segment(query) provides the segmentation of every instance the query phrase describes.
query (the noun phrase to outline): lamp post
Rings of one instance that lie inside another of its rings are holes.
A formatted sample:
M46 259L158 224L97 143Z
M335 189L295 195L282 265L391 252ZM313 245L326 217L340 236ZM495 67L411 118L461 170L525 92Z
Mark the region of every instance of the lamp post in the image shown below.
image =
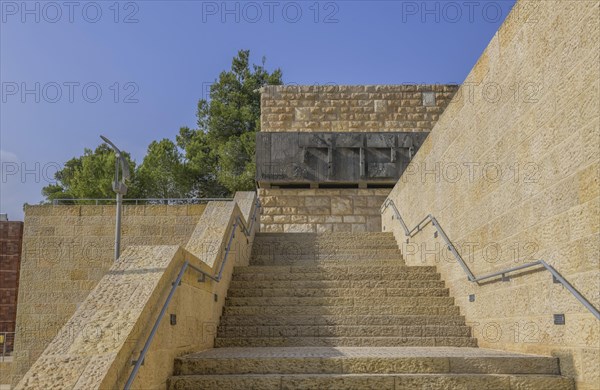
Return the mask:
M122 209L123 196L127 193L127 187L124 181L130 179L130 174L128 164L121 152L109 139L101 135L101 139L109 145L115 152L116 159L115 162L115 178L113 184L113 189L116 194L116 218L115 241L115 247L114 252L116 261L118 260L120 253L121 225ZM119 164L121 169L121 175L119 175Z

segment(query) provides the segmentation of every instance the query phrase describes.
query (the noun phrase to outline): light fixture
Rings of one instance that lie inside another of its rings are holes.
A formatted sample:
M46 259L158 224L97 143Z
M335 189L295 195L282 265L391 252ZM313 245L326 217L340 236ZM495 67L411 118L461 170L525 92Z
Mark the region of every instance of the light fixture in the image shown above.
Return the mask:
M113 184L113 189L116 194L116 217L115 240L115 247L114 251L115 255L115 261L118 260L120 253L121 227L122 207L123 196L127 194L127 186L124 181L130 179L129 165L118 148L107 138L101 135L101 139L109 145L115 152L116 159L115 162L115 178Z

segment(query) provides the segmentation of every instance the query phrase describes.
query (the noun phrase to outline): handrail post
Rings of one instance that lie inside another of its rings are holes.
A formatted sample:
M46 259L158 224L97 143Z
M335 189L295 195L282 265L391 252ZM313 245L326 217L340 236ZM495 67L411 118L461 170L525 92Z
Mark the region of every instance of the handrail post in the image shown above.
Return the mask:
M430 214L429 217L431 220L433 225L442 237L449 249L451 251L461 267L467 275L469 281L473 282L475 279L475 277L456 249L454 245L450 240L443 229L441 227L436 218Z
M564 278L550 265L543 260L539 260L539 263L545 267L560 283L580 301L596 318L600 320L600 312L576 289Z

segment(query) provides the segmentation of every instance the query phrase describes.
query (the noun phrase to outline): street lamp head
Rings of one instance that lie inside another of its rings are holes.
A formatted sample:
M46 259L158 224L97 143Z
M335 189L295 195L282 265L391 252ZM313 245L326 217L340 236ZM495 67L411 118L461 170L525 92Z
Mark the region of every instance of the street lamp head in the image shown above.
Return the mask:
M110 146L114 150L116 157L115 175L115 179L113 183L113 189L117 194L124 195L127 193L127 186L124 181L130 179L130 174L129 167L127 161L124 157L119 149L107 138L101 135L100 134L100 138ZM119 180L119 165L121 169L121 175Z

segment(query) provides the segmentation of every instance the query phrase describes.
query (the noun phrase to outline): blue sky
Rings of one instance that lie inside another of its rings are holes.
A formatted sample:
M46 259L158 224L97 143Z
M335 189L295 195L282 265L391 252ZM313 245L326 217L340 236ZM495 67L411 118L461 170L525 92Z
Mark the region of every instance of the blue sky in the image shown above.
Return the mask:
M53 173L67 160L82 153L85 147L94 148L100 143L99 134L105 134L140 163L151 140L174 137L181 126L194 127L196 103L221 71L229 68L232 57L241 49L251 49L253 61L259 63L264 55L268 69L282 68L285 84L335 84L461 83L469 72L513 6L515 1L228 1L116 1L74 2L2 1L0 5L0 144L2 167L0 186L0 212L8 212L10 220L22 220L22 203L36 204L42 200L41 188L53 180Z

